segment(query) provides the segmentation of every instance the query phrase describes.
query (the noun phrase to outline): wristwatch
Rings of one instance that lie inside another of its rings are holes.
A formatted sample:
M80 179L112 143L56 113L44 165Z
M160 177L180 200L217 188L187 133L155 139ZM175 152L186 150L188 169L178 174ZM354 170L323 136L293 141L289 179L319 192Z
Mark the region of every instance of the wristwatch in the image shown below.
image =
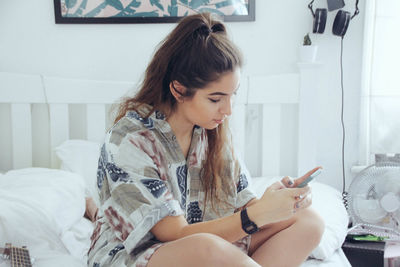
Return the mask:
M259 229L257 225L252 221L249 218L247 212L247 208L245 208L241 211L240 215L241 219L242 229L248 234L252 234L258 231L259 231Z

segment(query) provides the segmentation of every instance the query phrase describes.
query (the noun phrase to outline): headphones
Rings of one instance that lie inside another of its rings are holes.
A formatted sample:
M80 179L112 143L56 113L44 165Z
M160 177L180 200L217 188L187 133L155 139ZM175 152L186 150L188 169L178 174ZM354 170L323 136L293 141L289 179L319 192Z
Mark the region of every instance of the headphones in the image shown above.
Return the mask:
M309 3L308 7L310 10L314 19L313 22L313 33L323 33L325 29L327 17L327 12L340 8L342 8L345 4L343 0L338 0L340 1L336 3L328 0L328 10L324 8L317 8L315 13L313 9L313 4L314 0ZM357 15L359 14L358 4L359 0L356 0L355 11L353 15L351 16L350 12L342 10L338 11L335 17L332 29L332 34L343 37L345 35L351 20Z

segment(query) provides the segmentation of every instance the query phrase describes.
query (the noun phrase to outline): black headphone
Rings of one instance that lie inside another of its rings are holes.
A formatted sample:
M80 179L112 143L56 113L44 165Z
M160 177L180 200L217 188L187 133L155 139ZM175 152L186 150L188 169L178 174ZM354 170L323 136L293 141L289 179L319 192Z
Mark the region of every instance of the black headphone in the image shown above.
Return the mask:
M348 28L351 19L352 19L359 14L358 4L359 0L356 0L355 11L353 15L351 16L350 12L342 10L338 11L335 17L332 29L332 34L339 36L344 37ZM325 29L327 16L327 9L323 8L317 8L315 13L312 7L314 0L309 3L308 7L311 11L313 18L314 16L313 27L313 33L323 33ZM339 6L333 6L329 0L328 2L328 7L329 11L339 8L344 7L344 2L339 3Z

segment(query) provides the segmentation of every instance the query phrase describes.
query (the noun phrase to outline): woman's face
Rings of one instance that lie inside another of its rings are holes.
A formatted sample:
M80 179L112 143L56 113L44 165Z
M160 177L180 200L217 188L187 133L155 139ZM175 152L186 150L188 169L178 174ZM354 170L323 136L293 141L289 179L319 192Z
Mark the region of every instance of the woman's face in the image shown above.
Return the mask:
M214 82L209 83L205 88L197 90L192 98L185 98L180 108L187 120L194 125L197 125L206 129L214 129L226 119L232 112L232 107L233 101L239 86L240 76L240 69L236 68L233 72L227 72L226 74L222 75L220 79Z

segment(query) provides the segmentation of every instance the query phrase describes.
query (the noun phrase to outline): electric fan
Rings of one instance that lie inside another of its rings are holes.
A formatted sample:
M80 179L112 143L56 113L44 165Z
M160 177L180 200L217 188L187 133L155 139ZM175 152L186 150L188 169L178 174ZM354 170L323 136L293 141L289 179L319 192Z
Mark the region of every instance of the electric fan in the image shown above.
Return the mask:
M348 232L352 234L372 234L376 236L385 237L394 240L400 240L400 164L395 162L382 162L370 166L365 169L356 176L350 186L348 192L348 210L353 226Z

